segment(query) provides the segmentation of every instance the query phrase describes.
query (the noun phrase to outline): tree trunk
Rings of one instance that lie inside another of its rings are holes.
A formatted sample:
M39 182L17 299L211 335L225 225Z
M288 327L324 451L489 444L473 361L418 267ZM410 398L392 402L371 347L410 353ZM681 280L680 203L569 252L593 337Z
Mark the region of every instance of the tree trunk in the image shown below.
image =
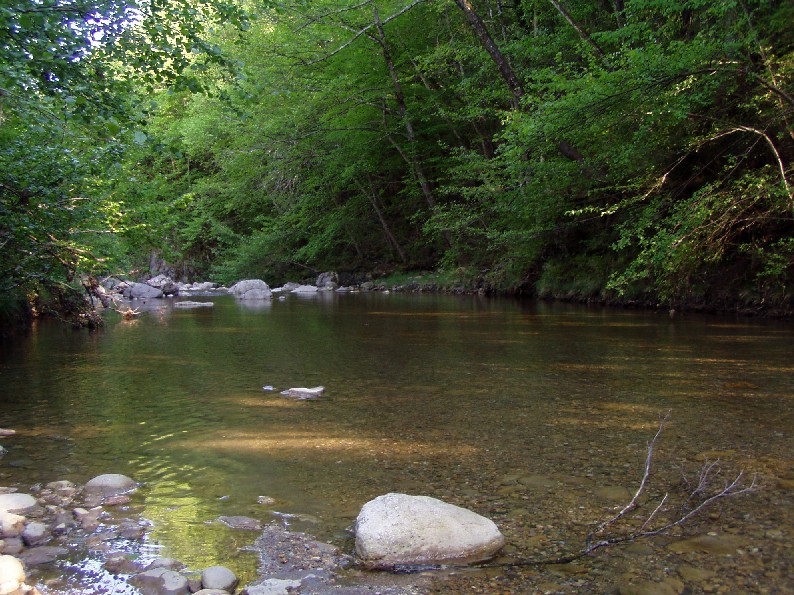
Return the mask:
M414 154L415 140L415 133L412 121L408 116L408 112L404 94L402 88L385 35L376 5L373 9L377 33L377 41L381 46L384 59L388 69L394 90L398 114L404 125L409 145L411 149L407 158L429 207L433 208L436 204L432 189L424 173L421 163Z
M558 0L549 0L551 3L565 19L577 32L582 40L590 45L601 58L605 57L605 54L598 44L593 40L584 28L575 21L567 10L561 4Z
M456 5L463 11L471 28L480 40L484 48L488 53L498 68L503 79L511 91L513 95L516 108L520 107L520 101L525 94L524 90L519 79L511 66L494 41L484 23L471 4L468 0L455 0Z

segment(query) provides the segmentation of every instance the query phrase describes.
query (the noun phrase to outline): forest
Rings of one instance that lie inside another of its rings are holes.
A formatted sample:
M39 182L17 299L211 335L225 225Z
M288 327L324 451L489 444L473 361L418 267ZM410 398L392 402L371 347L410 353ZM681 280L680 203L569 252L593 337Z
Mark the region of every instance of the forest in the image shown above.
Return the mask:
M0 313L3 324L52 311L66 317L83 307L85 279L113 275L144 277L155 260L180 280L231 281L260 277L273 284L334 270L361 277L427 271L480 291L552 298L764 313L790 313L794 280L794 27L794 4L783 0L136 0L6 0L0 8Z

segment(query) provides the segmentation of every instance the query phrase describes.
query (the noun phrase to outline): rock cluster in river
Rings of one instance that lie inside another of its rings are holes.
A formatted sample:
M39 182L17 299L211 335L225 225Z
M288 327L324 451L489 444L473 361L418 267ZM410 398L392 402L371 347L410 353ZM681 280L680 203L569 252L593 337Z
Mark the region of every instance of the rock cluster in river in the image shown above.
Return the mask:
M103 305L107 306L121 299L132 300L143 300L179 296L233 294L239 299L249 301L271 300L277 293L282 300L284 294L289 293L306 296L324 292L334 292L339 293L383 291L426 292L449 291L456 293L465 293L465 287L442 287L432 284L418 282L389 286L382 282L370 281L355 281L351 276L344 285L340 283L340 276L335 272L325 272L319 274L313 283L304 281L303 283L289 282L279 287L271 287L262 279L248 279L239 281L228 288L213 282L200 282L188 283L178 282L163 274L140 281L125 280L117 277L109 277L102 280L94 289ZM209 306L209 302L181 302L179 307L185 308Z
M28 493L19 492L14 488L0 487L0 554L3 558L0 575L0 594L35 593L36 589L26 584L26 568L49 563L68 555L73 550L88 546L93 534L102 527L102 532L113 537L140 538L145 532L140 521L126 519L111 529L103 525L107 507L129 503L128 493L137 487L130 478L116 474L96 477L83 488L67 480L55 481L43 486L33 486ZM16 571L21 567L22 574Z

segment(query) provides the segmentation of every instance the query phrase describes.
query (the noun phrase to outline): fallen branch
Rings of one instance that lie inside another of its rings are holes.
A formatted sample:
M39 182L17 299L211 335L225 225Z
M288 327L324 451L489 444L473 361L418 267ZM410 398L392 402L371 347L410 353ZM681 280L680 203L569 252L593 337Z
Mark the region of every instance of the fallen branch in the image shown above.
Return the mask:
M715 483L721 471L718 461L707 462L698 470L695 482L684 481L687 490L680 509L673 518L666 521L659 521L664 512L670 512L673 508L669 492L665 493L647 515L639 519L635 517L632 523L626 515L641 508L651 480L653 460L657 444L669 419L669 412L661 419L657 432L648 444L643 473L639 486L632 498L616 515L599 523L586 535L584 547L575 552L552 559L527 559L503 563L482 565L486 567L511 566L533 566L569 563L587 556L599 549L664 534L675 528L683 525L720 500L749 493L757 489L755 476L747 484L742 470L732 479L715 488Z

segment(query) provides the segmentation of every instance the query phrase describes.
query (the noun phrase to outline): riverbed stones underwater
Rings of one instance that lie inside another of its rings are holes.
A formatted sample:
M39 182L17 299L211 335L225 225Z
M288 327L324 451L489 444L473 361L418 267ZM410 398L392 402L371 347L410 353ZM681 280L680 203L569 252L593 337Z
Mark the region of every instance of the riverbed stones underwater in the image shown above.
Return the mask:
M139 485L128 477L116 474L106 474L94 478L82 486L63 480L30 487L27 493L19 493L15 487L0 488L3 522L0 538L0 595L49 595L95 591L97 576L103 576L124 592L130 585L145 595L187 595L191 593L218 595L235 593L239 579L232 570L222 566L212 566L202 571L185 571L183 564L173 559L159 558L146 565L120 542L142 541L148 521L137 517L127 495L136 490ZM359 595L373 591L373 575L361 574L341 585L339 571L351 569L355 560L335 546L317 541L312 536L288 530L275 522L265 526L256 526L262 531L251 550L260 555L259 578L241 590L240 594L255 595L286 594L289 589L300 589L301 593L319 595ZM376 590L383 595L415 595L421 592L415 585L423 579L412 579L409 585L378 584ZM62 574L64 568L72 568L77 575L68 578ZM87 559L95 560L90 570L83 564Z

